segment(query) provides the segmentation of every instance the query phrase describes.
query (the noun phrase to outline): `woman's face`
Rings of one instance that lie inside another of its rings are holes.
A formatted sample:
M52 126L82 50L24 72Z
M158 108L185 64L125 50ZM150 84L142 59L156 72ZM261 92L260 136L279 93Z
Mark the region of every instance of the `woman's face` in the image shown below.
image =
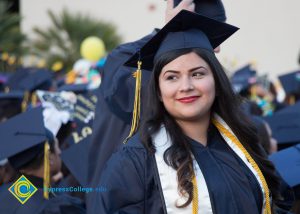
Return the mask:
M198 120L209 115L210 114L210 110L215 98L215 83L212 71L208 64L200 57L192 52L177 58L164 66L159 76L160 98L169 114L173 116L177 120Z

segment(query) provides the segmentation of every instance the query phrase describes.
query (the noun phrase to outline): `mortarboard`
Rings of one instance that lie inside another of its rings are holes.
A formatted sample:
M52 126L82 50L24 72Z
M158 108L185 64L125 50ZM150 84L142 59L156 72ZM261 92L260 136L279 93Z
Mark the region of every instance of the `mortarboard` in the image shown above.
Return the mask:
M89 90L88 88L88 84L66 84L61 86L56 90L59 91L71 91L77 94L82 93L84 93L88 91Z
M299 94L300 92L300 71L295 71L297 72L293 72L286 74L282 75L278 77L283 87L286 94Z
M182 10L171 20L155 35L136 53L124 64L131 67L137 67L138 60L141 59L142 63L143 63L142 68L148 70L152 70L154 62L161 54L174 50L188 48L203 48L212 51L239 29L234 26L188 11Z
M88 136L78 143L73 145L66 149L62 151L61 158L64 163L71 172L73 175L82 186L86 186L87 184L87 178L88 158L88 150L91 140L91 136Z
M129 136L125 139L124 143L134 134L138 126L140 114L140 101L141 79L141 69L152 70L155 61L163 54L175 50L190 48L200 48L212 51L239 29L234 26L185 10L182 10L171 20L155 35L136 53L124 64L131 67L139 67L135 73L136 81L135 97L132 122L132 125Z
M298 144L298 145L285 149L273 154L269 158L274 164L277 170L280 174L284 180L290 187L294 188L294 190L297 189L296 194L296 198L300 198L300 187L300 144Z
M35 108L37 109L32 109L24 113L18 115L8 120L0 125L0 131L1 141L0 148L1 146L0 153L0 159L9 158L19 154L46 141L47 140L45 128L43 122L42 108ZM15 163L19 166L28 162L33 157L28 156L24 156L23 160L20 159L20 163ZM28 121L31 121L29 126ZM37 152L34 149L33 153ZM35 154L31 155L35 157Z
M10 91L16 90L29 91L31 92L37 89L46 90L47 90L51 87L52 83L52 74L50 71L43 69L26 68L25 70L24 68L16 71L16 73L9 78L6 86L10 89Z
M51 87L52 83L52 74L50 71L46 70L38 70L28 76L20 82L20 85L21 89L29 91L33 91L37 89L43 90L47 90Z
M225 22L226 20L226 15L224 7L222 1L218 0L195 0L195 12L204 16L212 18L219 21ZM176 6L183 0L174 0L174 6Z
M282 148L290 146L294 144L300 143L300 113L290 112L286 113L278 114L277 113L272 116L268 117L265 117L265 119L268 123L270 126L272 130L273 136L278 142L279 146Z
M255 83L256 71L252 69L250 64L247 65L235 71L231 78L231 81L234 91L238 93L244 90L248 89L251 84Z

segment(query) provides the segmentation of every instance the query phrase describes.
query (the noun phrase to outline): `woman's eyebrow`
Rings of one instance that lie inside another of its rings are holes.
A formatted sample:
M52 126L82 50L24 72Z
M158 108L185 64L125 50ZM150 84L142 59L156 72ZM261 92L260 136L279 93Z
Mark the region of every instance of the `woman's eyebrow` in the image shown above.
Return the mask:
M180 71L174 70L168 70L164 72L163 76L167 73L171 73L176 74L180 73ZM202 66L198 66L193 68L192 68L187 71L191 72L201 68L208 69L206 67Z

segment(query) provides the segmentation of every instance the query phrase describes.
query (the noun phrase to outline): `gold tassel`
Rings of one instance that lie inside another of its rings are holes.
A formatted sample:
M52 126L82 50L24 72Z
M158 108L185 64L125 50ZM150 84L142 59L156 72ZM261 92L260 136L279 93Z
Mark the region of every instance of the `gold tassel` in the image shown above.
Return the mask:
M142 62L140 61L138 61L138 68L136 72L134 74L135 79L136 77L135 94L134 105L132 121L131 128L129 135L123 142L125 144L126 144L129 138L133 136L137 129L139 124L140 114L140 102L141 84L141 78L142 72L141 68Z
M33 93L31 97L31 103L33 107L36 107L37 103L37 97L36 93Z
M22 112L25 112L26 111L29 98L30 94L27 90L24 95L24 98L21 104Z
M44 188L43 195L45 199L49 199L49 195L50 179L50 168L49 157L50 147L48 142L46 142L44 146L44 171L43 188Z

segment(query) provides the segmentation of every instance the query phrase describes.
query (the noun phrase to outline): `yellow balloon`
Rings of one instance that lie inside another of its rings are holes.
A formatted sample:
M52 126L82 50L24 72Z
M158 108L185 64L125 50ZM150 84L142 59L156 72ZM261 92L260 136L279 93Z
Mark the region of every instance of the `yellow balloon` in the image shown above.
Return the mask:
M102 58L105 54L105 47L104 43L100 38L93 36L89 37L86 37L88 38L84 39L82 43L81 42L80 52L83 58L90 61L95 62Z

